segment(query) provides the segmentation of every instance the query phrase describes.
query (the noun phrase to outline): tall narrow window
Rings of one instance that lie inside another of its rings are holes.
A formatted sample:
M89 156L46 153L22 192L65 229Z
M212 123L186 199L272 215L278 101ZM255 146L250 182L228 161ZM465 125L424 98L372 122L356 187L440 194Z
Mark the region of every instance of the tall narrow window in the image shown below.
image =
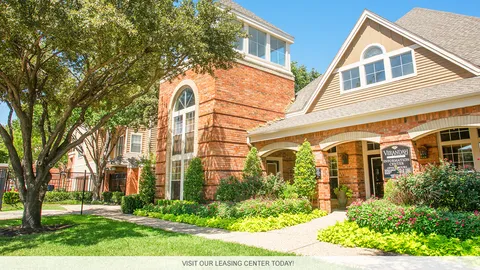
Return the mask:
M339 186L338 175L338 162L337 158L336 147L334 147L328 151L329 174L330 191L332 199L333 198L337 197L336 196L333 190Z
M265 59L266 49L266 33L260 31L254 28L250 27L249 28L249 36L250 34L249 43L249 54L251 54L261 58Z
M194 142L196 129L195 122L195 97L192 89L188 88L182 91L175 102L172 118L172 137L170 181L170 199L183 199L183 185L185 174L190 161L193 157L195 146Z
M142 136L138 134L132 134L131 137L131 144L130 151L134 153L140 153L141 151L141 142Z
M280 40L272 36L270 36L270 54L271 62L284 66L285 64L285 60L286 42Z
M117 143L115 152L115 157L121 156L125 153L123 153L124 149L125 139L124 139L125 137L124 136L120 136Z

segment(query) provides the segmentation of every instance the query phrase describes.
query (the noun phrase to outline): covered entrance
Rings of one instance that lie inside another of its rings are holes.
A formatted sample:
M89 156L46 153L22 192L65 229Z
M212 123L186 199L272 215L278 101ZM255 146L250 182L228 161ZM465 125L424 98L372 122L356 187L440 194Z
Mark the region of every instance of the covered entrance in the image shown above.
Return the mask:
M382 161L380 155L369 155L368 158L368 166L369 180L370 192L371 196L379 198L382 198L384 194L384 183L382 171Z

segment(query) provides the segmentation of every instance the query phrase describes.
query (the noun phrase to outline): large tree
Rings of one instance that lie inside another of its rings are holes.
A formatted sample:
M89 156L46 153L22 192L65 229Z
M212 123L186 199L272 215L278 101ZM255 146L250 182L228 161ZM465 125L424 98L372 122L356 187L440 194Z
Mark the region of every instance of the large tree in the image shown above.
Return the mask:
M146 128L152 128L156 123L158 112L158 91L153 91L137 99L127 107L119 112L107 121L104 126L92 133L89 137L85 138L84 142L75 148L82 154L91 177L93 185L93 199L97 201L100 197L101 186L104 179L105 179L107 166L113 152L120 138L125 132L127 127L135 129ZM99 119L105 112L91 111L85 115L86 120L78 130L74 134L74 138L78 137L94 128Z
M11 163L17 177L17 184L24 207L22 227L34 229L41 227L41 209L48 182L51 178L49 171L69 150L81 144L83 140L104 126L110 118L155 87L160 80L172 78L190 69L200 73L208 72L212 74L218 68L230 68L240 55L232 48L237 36L242 35L241 28L232 15L221 9L211 0L186 1L164 0L67 0L62 1L44 0L2 0L0 6L0 97L11 109L18 119L21 130L23 158L19 155L20 149L15 145L11 117L7 124L0 126L0 134L8 150ZM71 135L84 124L86 115L91 110L104 113L98 117L97 123L87 132L75 138ZM42 147L37 159L33 156L32 137L33 130L38 130Z
M304 65L299 65L296 61L292 61L291 64L291 70L295 77L295 93L296 93L301 90L312 81L321 75L320 73L313 68L309 71L308 71L306 66Z

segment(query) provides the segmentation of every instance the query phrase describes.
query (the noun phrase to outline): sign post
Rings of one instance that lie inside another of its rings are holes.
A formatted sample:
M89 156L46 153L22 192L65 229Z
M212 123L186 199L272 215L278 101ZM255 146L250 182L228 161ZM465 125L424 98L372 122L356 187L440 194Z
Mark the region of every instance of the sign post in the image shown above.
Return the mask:
M409 146L399 145L393 145L382 149L382 156L384 172L384 177L387 179L395 178L401 175L407 174L412 172L411 152L411 148Z

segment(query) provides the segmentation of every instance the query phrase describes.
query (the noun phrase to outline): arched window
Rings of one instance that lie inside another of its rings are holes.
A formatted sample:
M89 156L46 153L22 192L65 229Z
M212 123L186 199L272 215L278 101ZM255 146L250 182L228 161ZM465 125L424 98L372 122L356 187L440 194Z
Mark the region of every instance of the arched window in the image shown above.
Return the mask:
M188 167L190 161L193 157L194 153L195 123L195 95L191 88L185 88L175 100L172 121L172 142L171 159L170 182L170 198L178 200L183 199L183 184L186 170Z
M383 54L383 50L378 46L377 46L373 45L375 46L371 46L366 50L364 51L363 55L363 59L366 59L374 56Z

